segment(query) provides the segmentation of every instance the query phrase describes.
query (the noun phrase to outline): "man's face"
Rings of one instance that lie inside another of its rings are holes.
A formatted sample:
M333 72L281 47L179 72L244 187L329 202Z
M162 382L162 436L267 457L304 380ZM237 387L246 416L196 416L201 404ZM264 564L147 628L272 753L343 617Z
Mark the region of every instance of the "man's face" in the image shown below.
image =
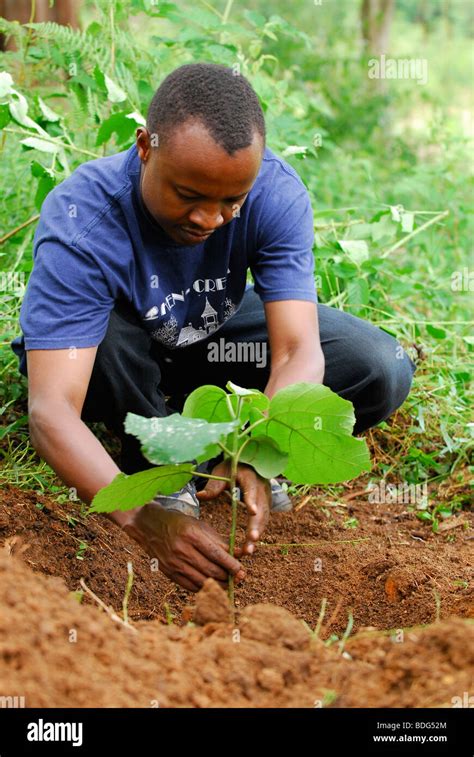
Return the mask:
M201 244L214 231L233 219L244 202L258 175L263 154L262 139L256 131L251 145L236 152L232 157L214 141L202 123L197 120L190 120L179 127L169 142L158 147L151 147L149 133L145 127L137 128L137 148L142 164L140 181L142 200L149 212L163 229L174 241L183 245Z

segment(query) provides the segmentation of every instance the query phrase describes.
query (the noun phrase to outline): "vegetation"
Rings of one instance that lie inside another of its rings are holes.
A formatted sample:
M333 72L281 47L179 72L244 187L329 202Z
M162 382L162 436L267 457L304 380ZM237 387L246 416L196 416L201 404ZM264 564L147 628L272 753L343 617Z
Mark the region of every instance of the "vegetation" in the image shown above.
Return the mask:
M381 81L368 78L368 64L373 55L363 38L360 21L361 4L356 0L293 4L290 16L283 2L247 4L201 0L197 3L144 0L99 0L83 4L81 32L50 23L17 23L0 19L0 30L18 49L3 53L0 78L0 139L4 191L0 201L0 259L2 336L0 358L0 449L3 479L21 486L65 492L46 464L39 461L27 440L26 380L20 379L9 341L19 333L19 309L32 262L32 239L39 210L46 194L84 161L126 149L133 143L135 126L142 123L152 95L162 78L181 63L202 60L224 63L248 77L260 97L267 121L269 147L293 164L308 188L314 207L317 282L321 301L372 321L396 336L418 364L413 391L397 417L367 434L374 458L372 478L428 484L430 494L424 517L434 524L466 504L469 457L473 447L473 424L469 422L470 370L474 340L470 332L473 274L469 248L472 237L472 178L468 156L473 143L469 118L472 9L468 2L396 2L387 55L427 61L427 83L411 78Z

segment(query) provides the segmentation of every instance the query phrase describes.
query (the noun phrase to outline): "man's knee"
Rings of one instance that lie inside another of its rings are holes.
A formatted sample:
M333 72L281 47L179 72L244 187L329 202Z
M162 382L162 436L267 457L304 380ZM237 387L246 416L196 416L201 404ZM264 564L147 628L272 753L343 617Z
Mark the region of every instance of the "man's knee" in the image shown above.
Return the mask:
M415 371L415 365L403 348L396 339L380 330L379 338L374 340L373 348L367 358L367 368L370 373L370 381L374 402L374 410L379 417L376 423L386 419L397 409L401 406L408 395L412 384L413 375Z

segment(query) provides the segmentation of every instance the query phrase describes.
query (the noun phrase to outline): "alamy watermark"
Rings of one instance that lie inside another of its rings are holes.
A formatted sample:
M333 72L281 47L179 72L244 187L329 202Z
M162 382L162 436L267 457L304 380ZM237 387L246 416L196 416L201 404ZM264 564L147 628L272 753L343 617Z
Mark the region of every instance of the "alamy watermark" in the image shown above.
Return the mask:
M454 696L451 698L452 708L474 708L474 695L470 695L468 691L464 691L462 696Z
M368 61L368 77L371 79L415 79L419 85L425 85L428 81L428 63L427 59L402 59L388 58L382 53L379 58L373 58Z
M25 696L20 696L14 695L16 696L0 696L0 709L7 708L25 708L26 706L25 700Z
M209 362L255 363L258 368L264 368L267 364L267 343L259 341L251 342L226 342L225 338L221 337L217 342L210 342L208 345L208 354L207 358Z
M451 290L453 291L474 292L474 270L470 270L465 266L461 271L454 271L451 275Z
M421 484L410 484L404 481L397 484L391 483L387 484L383 478L378 485L373 483L369 485L368 492L368 499L369 503L384 504L390 503L403 504L414 504L422 506L426 506L428 502L428 491L426 482Z
M45 741L56 742L71 742L73 747L78 747L82 746L83 740L83 726L82 722L45 722L41 717L39 720L28 723L27 740L31 742L41 742Z

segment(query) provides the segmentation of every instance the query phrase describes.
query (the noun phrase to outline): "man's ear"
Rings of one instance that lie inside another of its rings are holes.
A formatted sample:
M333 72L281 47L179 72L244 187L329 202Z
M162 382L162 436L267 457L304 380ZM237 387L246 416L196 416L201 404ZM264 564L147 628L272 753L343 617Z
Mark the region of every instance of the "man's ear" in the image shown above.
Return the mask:
M150 155L151 148L150 135L146 127L142 126L138 126L136 130L136 144L139 157L141 161L146 162Z

